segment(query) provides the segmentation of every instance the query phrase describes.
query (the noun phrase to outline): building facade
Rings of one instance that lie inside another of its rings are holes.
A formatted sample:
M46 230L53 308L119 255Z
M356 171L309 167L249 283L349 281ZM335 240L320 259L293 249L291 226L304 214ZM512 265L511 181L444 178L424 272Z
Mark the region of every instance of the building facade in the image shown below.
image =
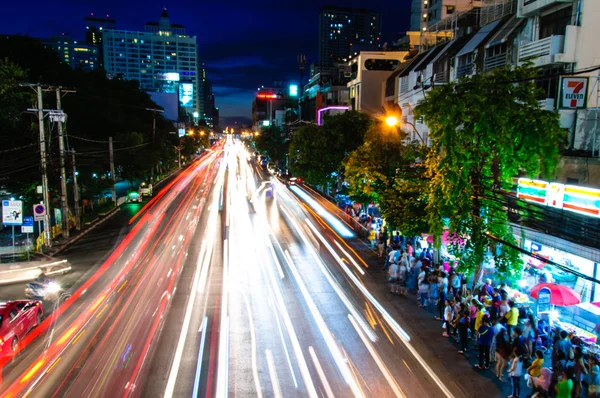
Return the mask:
M371 115L382 114L384 103L386 81L392 74L396 68L400 66L409 53L405 51L381 52L361 52L347 63L350 69L350 80L347 84L349 91L349 104L350 110L362 111Z
M360 9L336 7L323 7L320 12L319 21L319 66L332 66L336 63L346 62L354 52L381 49L382 15L373 11Z
M62 62L74 69L80 68L86 71L90 71L99 68L98 47L94 45L89 45L83 42L75 40L66 34L61 36L55 36L49 39L45 39L41 40L42 44L47 48L53 49L58 55Z
M103 32L107 29L116 29L116 20L107 15L106 17L96 16L93 13L85 17L86 30L85 33L85 41L87 45L93 46L97 46L99 66L103 67L104 58L103 49Z
M203 90L199 83L198 72L198 61L196 37L185 35L185 28L180 25L171 25L167 11L163 10L159 23L147 23L145 32L109 29L103 30L104 67L110 79L119 76L125 79L139 81L142 89L149 92L168 92L176 90L179 98L180 113L191 115L195 112L200 113L200 106Z

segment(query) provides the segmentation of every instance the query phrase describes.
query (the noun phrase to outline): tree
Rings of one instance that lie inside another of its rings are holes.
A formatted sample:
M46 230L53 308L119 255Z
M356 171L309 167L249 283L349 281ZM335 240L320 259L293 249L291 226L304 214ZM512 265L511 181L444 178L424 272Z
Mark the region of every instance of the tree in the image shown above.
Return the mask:
M424 212L425 205L424 198L426 182L423 176L423 167L416 162L422 154L422 148L413 144L407 144L403 133L395 128L391 129L380 125L373 125L367 134L364 144L351 153L345 163L345 171L346 181L349 185L350 196L361 203L378 203L382 216L391 227L399 230L408 235L414 235L425 231Z
M349 154L364 142L364 137L372 121L367 115L354 111L351 111L325 118L324 127L309 125L300 128L293 136L290 145L290 167L293 173L305 179L308 183L323 186L333 185L335 191L335 184L333 184L343 172L343 161Z
M284 131L280 128L276 126L270 126L262 129L258 136L255 137L254 144L257 150L274 161L280 162L284 161L287 153L288 145L287 137Z
M290 161L290 170L293 175L303 178L307 183L317 185L325 186L334 180L334 172L338 170L338 155L335 148L332 144L332 139L328 135L324 128L313 124L309 124L300 128L294 135L290 143L289 153Z
M513 178L522 174L533 176L552 173L557 163L559 144L563 138L556 115L539 107L535 79L535 70L526 66L511 69L500 69L488 74L479 74L469 79L462 79L455 83L435 88L415 110L415 117L424 117L430 129L431 148L426 163L430 181L427 200L428 224L438 236L442 233L444 218L448 219L449 230L454 238L454 249L460 253L460 268L466 272L476 271L477 276L490 248L498 274L508 276L518 273L522 265L519 254L512 246L516 244L508 219L501 190L510 190Z

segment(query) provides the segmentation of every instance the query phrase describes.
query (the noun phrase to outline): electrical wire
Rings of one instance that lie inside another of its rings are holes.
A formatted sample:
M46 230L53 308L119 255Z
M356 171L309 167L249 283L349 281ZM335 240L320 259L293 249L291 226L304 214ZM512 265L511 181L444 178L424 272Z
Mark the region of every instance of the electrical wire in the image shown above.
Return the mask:
M69 138L74 138L74 139L88 142L97 143L108 144L111 142L110 141L97 140L76 136L72 134L68 134ZM113 140L112 142L115 143L120 143L124 141L117 141Z

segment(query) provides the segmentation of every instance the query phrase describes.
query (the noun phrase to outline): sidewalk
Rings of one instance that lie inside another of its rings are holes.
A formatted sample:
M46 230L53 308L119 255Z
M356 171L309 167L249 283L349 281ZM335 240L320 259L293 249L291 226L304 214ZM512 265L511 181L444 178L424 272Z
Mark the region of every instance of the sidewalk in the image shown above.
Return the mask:
M511 395L512 389L509 381L501 382L496 378L492 364L489 370L479 370L474 367L478 360L473 340L469 340L469 350L465 356L458 353L460 348L453 338L443 337L442 321L435 320L435 307L421 308L417 305L417 294L409 293L405 296L400 296L390 293L387 281L387 271L383 270L383 259L379 259L375 253L365 242L356 239L348 242L370 267L366 271L370 278L363 278L363 283L408 333L418 352L439 376L446 374L467 397L507 397ZM521 396L525 396L530 391L522 379L521 390Z

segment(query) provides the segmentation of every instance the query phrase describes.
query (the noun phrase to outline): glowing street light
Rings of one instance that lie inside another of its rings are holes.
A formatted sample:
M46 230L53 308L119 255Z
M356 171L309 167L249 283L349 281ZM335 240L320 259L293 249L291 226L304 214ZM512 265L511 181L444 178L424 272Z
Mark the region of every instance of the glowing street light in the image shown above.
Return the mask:
M391 127L394 127L398 125L398 119L394 116L388 116L385 120L387 125Z

